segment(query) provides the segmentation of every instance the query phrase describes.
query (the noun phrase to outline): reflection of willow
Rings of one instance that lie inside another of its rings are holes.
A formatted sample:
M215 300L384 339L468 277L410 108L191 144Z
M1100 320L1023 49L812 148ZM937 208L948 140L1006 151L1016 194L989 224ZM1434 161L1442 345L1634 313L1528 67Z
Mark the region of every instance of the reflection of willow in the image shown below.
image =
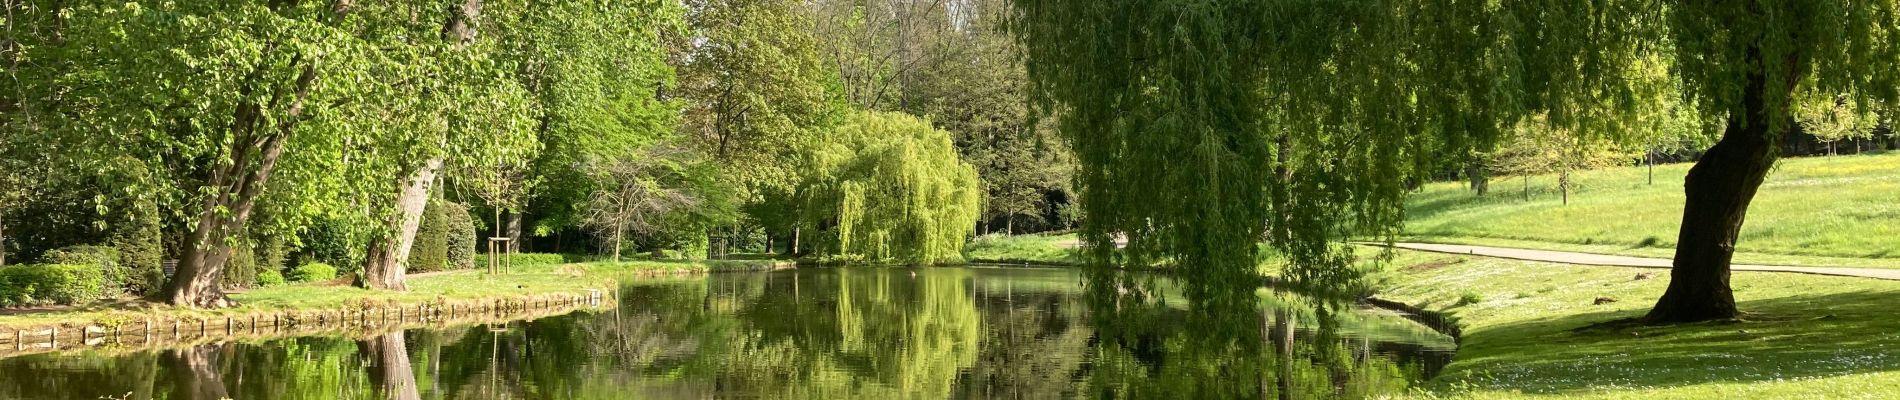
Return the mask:
M713 381L719 396L790 398L948 398L959 371L972 365L976 357L979 321L967 291L968 270L922 270L915 277L906 271L883 269L840 269L831 274L786 274L761 297L736 313L742 321L727 336L705 339L695 360L706 368L695 370Z
M1191 277L1180 284L1187 301L1183 308L1170 307L1165 290L1157 290L1154 277L1110 271L1091 271L1085 295L1097 333L1092 363L1084 377L1088 397L1143 398L1251 398L1276 399L1345 398L1366 397L1401 389L1407 381L1396 366L1384 358L1369 355L1370 347L1338 336L1338 323L1331 303L1307 301L1298 296L1261 296L1255 279L1230 279L1219 282L1199 282Z

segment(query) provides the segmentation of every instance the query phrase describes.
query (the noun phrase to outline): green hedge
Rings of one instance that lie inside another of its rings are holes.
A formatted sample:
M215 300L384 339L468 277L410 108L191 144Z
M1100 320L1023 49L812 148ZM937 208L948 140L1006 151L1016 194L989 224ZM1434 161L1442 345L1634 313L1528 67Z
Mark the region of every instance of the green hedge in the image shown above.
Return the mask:
M139 277L131 275L120 263L122 257L116 248L108 246L83 246L71 246L50 251L43 254L40 260L42 264L55 265L88 266L101 273L103 287L114 292L119 292L122 287L139 282Z
M549 253L515 253L511 259L514 266L556 265L573 262L583 262L584 256ZM474 261L476 268L488 268L488 256L484 254L474 256Z
M0 267L0 306L21 306L47 304L81 304L108 297L104 271L95 265L42 264L4 267Z
M337 269L331 265L319 262L314 262L295 267L287 278L291 281L298 282L312 282L334 280L337 276Z
M478 234L474 218L469 214L467 206L459 203L445 202L443 207L447 222L448 233L446 244L448 269L466 269L475 268L478 264L475 260L478 250Z

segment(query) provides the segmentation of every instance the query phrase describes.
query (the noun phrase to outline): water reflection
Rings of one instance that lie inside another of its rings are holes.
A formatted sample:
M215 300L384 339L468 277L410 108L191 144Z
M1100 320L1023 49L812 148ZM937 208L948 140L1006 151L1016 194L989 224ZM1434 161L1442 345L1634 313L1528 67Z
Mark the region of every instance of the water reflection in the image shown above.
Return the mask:
M1196 290L1189 296L1172 281L1149 276L1092 276L1075 271L947 268L922 270L831 269L726 275L670 281L639 281L623 287L617 309L502 325L370 334L354 338L300 338L114 354L95 350L0 359L0 398L288 398L441 399L486 398L1074 398L1359 398L1397 391L1444 364L1450 340L1397 318L1321 307L1307 299L1234 284L1229 290Z

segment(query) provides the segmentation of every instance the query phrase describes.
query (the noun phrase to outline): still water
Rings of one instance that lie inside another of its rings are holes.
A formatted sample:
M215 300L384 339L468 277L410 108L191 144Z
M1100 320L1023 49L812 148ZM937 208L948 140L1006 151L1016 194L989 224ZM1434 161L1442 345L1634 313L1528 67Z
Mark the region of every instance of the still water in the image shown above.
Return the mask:
M1363 310L1324 311L1307 298L1264 291L1245 293L1244 309L1217 310L1181 296L1174 283L1162 277L1119 277L1115 285L1089 284L1083 272L1057 269L945 268L919 269L829 268L669 279L625 279L614 308L498 325L413 330L361 337L302 337L154 350L91 350L0 359L0 398L48 399L151 398L174 399L465 399L776 398L1362 398L1397 392L1436 372L1451 357L1452 340L1402 318Z

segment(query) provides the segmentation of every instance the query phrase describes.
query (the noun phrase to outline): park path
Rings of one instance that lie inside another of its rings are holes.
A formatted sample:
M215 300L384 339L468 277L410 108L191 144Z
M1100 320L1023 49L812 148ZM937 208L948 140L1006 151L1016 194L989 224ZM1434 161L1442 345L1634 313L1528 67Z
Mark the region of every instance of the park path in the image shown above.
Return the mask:
M1396 248L1437 253L1458 254L1532 261L1587 265L1663 269L1672 268L1672 261L1668 259L1638 257L1559 251L1484 246L1401 242L1390 245ZM1835 267L1817 267L1774 265L1733 264L1730 270L1737 271L1800 273L1807 274L1892 280L1900 280L1900 270L1890 269Z

